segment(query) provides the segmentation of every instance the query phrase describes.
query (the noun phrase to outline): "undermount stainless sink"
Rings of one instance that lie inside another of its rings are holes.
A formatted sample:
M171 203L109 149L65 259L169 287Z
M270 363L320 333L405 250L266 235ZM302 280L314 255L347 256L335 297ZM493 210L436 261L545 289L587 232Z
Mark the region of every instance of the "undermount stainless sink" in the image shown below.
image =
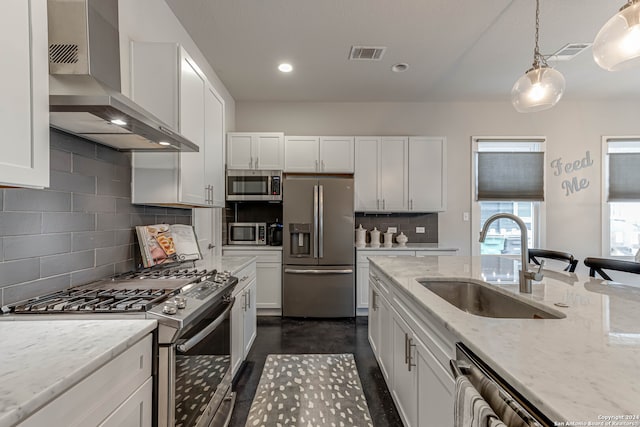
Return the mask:
M566 318L564 314L551 312L532 305L513 297L486 286L471 282L451 281L437 281L425 280L419 282L426 288L459 309L468 313L484 317L499 318L544 319L557 319Z

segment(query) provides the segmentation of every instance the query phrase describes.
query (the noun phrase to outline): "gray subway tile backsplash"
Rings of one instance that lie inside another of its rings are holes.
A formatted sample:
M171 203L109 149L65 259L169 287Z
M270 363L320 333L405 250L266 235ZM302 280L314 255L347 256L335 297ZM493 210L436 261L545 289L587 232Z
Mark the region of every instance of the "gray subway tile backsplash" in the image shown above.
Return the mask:
M27 259L11 261L6 261L0 264L0 286L4 286L11 285L38 279L40 277L39 264L40 263L39 258L31 258Z
M71 211L71 194L58 191L39 190L31 189L13 189L15 190L5 192L4 211L29 211L66 212Z
M72 242L72 251L76 252L99 248L114 246L115 244L115 233L111 231L105 231L101 232L93 231L88 232L83 232L73 233Z
M62 290L69 287L71 282L70 274L63 275L26 282L18 285L10 286L3 288L3 293L5 304L9 304L15 302L42 295L46 293Z
M42 229L43 233L73 232L74 231L90 231L95 230L95 214L91 213L69 213L45 212L43 215Z
M4 239L4 260L6 261L51 255L70 252L71 250L71 234L66 233L62 234L50 234L6 237Z
M6 304L107 277L115 273L133 270L139 257L135 234L135 225L155 224L167 220L173 220L177 223L191 224L191 209L159 208L131 204L130 173L130 154L120 152L62 132L50 130L51 187L44 190L0 189L0 302Z
M116 209L116 203L114 197L98 196L90 194L73 194L72 205L72 210L75 212L90 212L111 213L115 213Z
M42 229L42 213L10 212L0 212L0 236L12 236L21 235L40 234ZM5 190L6 193L14 190Z
M410 243L438 243L438 217L437 213L404 213L382 214L372 214L356 213L355 220L356 229L360 223L364 229L371 230L375 227L383 233L387 231L389 227L396 227L398 232L394 234L394 244L396 235L402 232L406 235ZM425 227L425 233L416 233L416 227ZM369 242L369 233L367 233L367 242Z
M96 178L92 176L85 176L71 173L51 170L50 175L50 190L57 190L76 194L78 193L95 194L96 188Z
M71 172L72 170L72 166L71 153L59 150L53 149L50 152L50 168L52 171Z
M70 273L74 271L87 269L95 267L95 253L92 249L88 251L76 252L44 257L40 258L41 277L46 277L59 275L65 273Z

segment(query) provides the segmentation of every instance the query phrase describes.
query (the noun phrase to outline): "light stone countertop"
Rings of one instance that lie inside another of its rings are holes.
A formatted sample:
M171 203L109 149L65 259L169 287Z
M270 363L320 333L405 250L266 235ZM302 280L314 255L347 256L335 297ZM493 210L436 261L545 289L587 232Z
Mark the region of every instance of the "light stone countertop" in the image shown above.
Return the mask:
M519 269L520 260L499 256L465 257L377 257L370 257L371 262L383 270L402 291L433 316L446 328L552 420L580 422L599 422L598 416L640 415L640 288L610 284L601 280L562 272L545 270L545 276L541 282L533 282L533 294L520 294L512 279ZM425 288L417 280L431 278L442 280L467 279L485 282L488 278L497 286L515 294L520 298L566 314L565 319L504 319L480 317L461 311ZM570 308L559 308L553 305L557 302L568 304Z
M0 427L10 427L22 421L59 396L133 345L146 335L155 329L157 325L155 320L57 320L52 322L44 321L10 321L0 322L0 340L2 347L0 355Z
M398 244L394 244L390 247L385 247L381 244L380 246L375 248L370 246L368 243L365 247L356 247L357 251L363 250L370 251L396 250L403 251L414 251L418 250L425 251L457 251L460 249L452 247L441 245L437 243L406 243L406 246L399 246Z
M223 251L245 251L249 250L266 251L278 251L282 252L283 248L282 246L257 245L256 245L225 245L222 247Z
M236 274L241 270L253 262L257 261L257 257L253 256L223 256L215 258L207 264L206 269L215 269L219 271L230 271L232 275Z

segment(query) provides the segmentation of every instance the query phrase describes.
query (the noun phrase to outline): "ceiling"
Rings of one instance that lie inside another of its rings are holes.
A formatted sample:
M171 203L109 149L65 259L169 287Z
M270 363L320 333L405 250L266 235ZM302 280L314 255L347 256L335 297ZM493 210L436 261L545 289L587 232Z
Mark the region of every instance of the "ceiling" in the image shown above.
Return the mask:
M195 41L231 94L238 101L386 102L470 101L509 100L512 85L531 65L533 59L535 0L290 0L166 0L169 5ZM623 4L624 0L541 0L540 47L543 54L551 54L568 43L591 43L600 28ZM640 96L640 71L632 69L613 73L600 69L593 60L590 48L569 61L549 63L564 74L567 84L565 100L635 100ZM351 45L382 46L387 48L381 61L348 61ZM292 63L295 71L288 74L277 72L277 65L284 61ZM401 62L409 63L409 69L402 73L391 72L391 65Z

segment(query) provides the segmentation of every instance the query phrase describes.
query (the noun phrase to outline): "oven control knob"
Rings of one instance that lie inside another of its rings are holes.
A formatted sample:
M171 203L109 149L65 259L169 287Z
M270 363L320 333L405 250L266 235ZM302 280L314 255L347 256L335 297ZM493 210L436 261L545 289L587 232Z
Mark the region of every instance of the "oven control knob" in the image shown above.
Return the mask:
M178 309L184 309L186 306L186 298L182 296L176 296L174 299L175 305L176 305Z
M177 313L177 306L175 303L171 302L168 302L164 304L162 312L166 314L172 315Z

